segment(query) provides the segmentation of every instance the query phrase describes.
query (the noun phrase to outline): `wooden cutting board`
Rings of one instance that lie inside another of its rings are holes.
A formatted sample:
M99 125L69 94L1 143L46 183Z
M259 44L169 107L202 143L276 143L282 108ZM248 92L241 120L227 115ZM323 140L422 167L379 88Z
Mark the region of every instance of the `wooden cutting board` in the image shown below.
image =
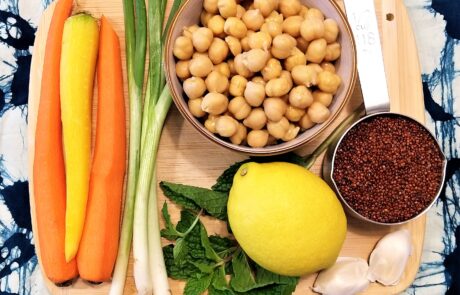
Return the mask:
M424 121L424 106L420 70L415 42L410 23L402 0L375 0L379 23L392 110L411 116L422 122ZM157 166L158 179L204 187L210 187L221 172L231 164L244 158L242 155L229 151L210 142L193 129L191 125L181 117L174 105L167 118L161 140ZM367 258L378 240L387 233L405 227L412 232L413 252L401 282L397 286L386 287L373 283L364 294L395 294L407 288L413 280L420 264L425 228L425 216L404 226L390 228L368 225L349 217L348 233L340 256L351 256ZM113 24L123 45L124 40L122 0L77 0L75 11L87 11L98 17L105 14ZM44 14L36 40L30 77L40 81L41 76L43 53L47 30L52 13L53 5ZM107 294L110 284L106 283L96 286L77 280L72 286L60 288L47 281L47 285L52 294ZM39 96L40 83L31 83L29 99L29 168L31 172L34 150L34 137ZM334 123L319 138L297 151L301 155L305 155L312 151L333 129L336 125L363 101L358 83L351 100ZM295 294L309 294L316 275L311 275L303 278L297 288ZM226 234L225 225L214 220L205 219L205 223L210 233ZM132 260L131 260L124 294L136 294L132 273ZM182 294L184 283L170 280L173 295ZM320 175L322 159L318 159L311 170ZM177 222L179 209L170 203L173 221ZM34 207L34 196L31 190L31 206L34 229L35 228ZM160 191L159 203L161 204L166 200ZM32 172L30 175L30 186L33 187ZM128 100L125 84L126 106ZM41 253L37 243L37 254Z

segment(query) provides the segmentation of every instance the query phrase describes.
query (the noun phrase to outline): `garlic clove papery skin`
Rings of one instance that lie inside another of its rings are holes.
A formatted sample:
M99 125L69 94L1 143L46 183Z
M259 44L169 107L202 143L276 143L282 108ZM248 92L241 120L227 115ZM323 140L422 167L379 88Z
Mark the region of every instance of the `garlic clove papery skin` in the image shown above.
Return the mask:
M386 235L379 241L370 256L369 263L369 270L368 279L373 282L376 281L386 286L394 285L398 284L406 267L410 255L412 250L411 237L410 232L405 229L396 231Z
M364 291L369 286L369 280L367 279L368 271L368 266L367 261L361 258L349 257L339 257L333 266L320 272L312 288L315 292L326 295L352 295Z

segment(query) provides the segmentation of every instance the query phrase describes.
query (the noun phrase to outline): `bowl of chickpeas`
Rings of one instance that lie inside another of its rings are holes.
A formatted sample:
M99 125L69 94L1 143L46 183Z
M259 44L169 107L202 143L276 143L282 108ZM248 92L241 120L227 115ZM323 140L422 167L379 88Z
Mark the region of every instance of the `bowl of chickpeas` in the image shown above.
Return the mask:
M252 155L275 155L293 150L315 138L334 120L351 96L356 82L356 50L350 27L344 14L334 0L186 0L174 18L167 35L165 55L165 65L166 75L173 99L180 112L199 132L212 141L226 148Z

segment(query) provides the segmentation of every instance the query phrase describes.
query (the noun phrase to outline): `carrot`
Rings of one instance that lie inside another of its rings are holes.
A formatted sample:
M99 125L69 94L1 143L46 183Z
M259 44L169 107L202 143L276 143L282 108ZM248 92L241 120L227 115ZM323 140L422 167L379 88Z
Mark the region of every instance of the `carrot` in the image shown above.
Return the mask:
M41 250L41 260L43 271L50 280L56 283L62 283L77 276L77 266L75 260L66 263L64 250L65 232L66 188L62 140L62 132L60 109L60 66L61 48L64 22L71 13L72 0L58 0L53 14L48 34L45 52L39 107L35 138L35 148L33 169L35 204L38 242Z
M78 269L82 278L89 281L100 282L109 280L111 276L117 255L119 238L120 218L123 194L123 183L126 166L126 133L125 110L123 90L123 82L119 39L108 20L103 15L101 22L97 70L98 88L98 100L96 134L94 153L90 177L89 195L85 225L77 256Z
M61 117L63 128L64 155L66 168L66 188L67 206L66 211L65 252L66 260L70 261L76 256L83 230L89 189L91 146L91 112L93 89L99 38L99 29L96 19L89 15L82 13L71 17L66 20L63 31L60 75Z

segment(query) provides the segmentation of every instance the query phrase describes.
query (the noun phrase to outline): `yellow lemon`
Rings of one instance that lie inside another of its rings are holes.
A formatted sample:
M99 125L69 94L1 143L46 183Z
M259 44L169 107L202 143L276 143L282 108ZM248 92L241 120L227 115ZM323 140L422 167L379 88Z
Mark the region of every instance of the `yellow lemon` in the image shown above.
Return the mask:
M323 180L306 169L297 165L281 162L259 164L250 162L242 165L235 175L228 202L228 213L229 223L235 237L247 255L257 263L268 270L282 275L297 276L315 272L333 265L336 260L344 241L346 234L346 218L342 207L335 194Z

